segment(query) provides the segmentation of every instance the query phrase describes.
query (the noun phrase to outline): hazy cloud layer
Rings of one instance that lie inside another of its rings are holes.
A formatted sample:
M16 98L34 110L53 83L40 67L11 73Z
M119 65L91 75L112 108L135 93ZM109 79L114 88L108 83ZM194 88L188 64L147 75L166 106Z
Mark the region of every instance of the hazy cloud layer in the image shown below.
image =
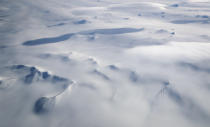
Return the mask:
M208 0L164 0L160 1L150 0L148 1L140 0L38 0L34 1L30 0L20 0L14 1L0 0L0 118L0 127L77 127L154 127L152 126L161 127L165 126L176 127L208 127L210 123L209 93L210 87L210 33L209 29L210 25L210 4Z

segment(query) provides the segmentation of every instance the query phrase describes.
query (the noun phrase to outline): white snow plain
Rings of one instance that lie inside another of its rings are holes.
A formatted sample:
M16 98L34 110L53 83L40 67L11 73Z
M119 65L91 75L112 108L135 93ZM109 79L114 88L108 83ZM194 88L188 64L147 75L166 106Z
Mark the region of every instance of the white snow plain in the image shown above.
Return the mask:
M210 29L210 0L204 0L110 0L0 0L0 127L122 127L164 127L168 126L173 127L209 127L210 123Z

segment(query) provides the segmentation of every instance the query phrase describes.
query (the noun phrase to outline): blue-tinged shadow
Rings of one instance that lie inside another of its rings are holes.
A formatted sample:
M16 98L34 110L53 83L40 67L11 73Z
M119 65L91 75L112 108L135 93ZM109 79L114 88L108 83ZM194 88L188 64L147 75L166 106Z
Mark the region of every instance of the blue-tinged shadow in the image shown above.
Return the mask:
M191 69L191 70L203 72L210 73L210 69L208 68L203 68L191 63L183 62L179 63L180 66Z
M210 20L173 20L175 21L171 21L171 23L176 24L188 24L195 23L208 24L210 23Z
M80 32L77 34L85 35L100 34L106 35L119 34L131 33L143 31L145 29L143 28L138 29L132 28L116 28L114 29L99 29L84 31Z
M58 23L60 24L50 25L47 27L53 27L62 26L66 24L67 23Z
M25 76L24 83L27 84L31 84L32 83L34 78L35 78L36 75L39 75L40 77L41 73L41 72L34 67L31 67L30 69L30 73L29 74Z
M179 7L179 4L172 4L171 7Z
M110 78L108 76L101 72L97 70L94 70L92 73L101 77L105 80L110 80Z
M62 35L57 37L45 38L38 39L34 40L30 40L23 43L23 45L28 46L43 45L43 44L54 43L61 42L69 39L73 36L77 34L84 35L88 35L101 34L105 35L122 34L131 33L143 31L145 29L143 28L136 29L134 28L117 28L113 29L101 29L89 30L76 33L71 33Z
M88 21L84 19L83 20L75 21L74 24L86 24Z
M139 81L139 77L137 73L133 71L131 73L130 71L129 77L130 81L135 82L133 83L137 83Z
M66 35L62 35L57 37L48 38L44 38L33 40L27 41L22 44L26 46L40 45L44 44L53 43L59 42L67 40L73 36L75 34L64 34Z
M196 15L196 18L201 18L208 19L210 17L207 15Z
M114 71L118 71L119 69L117 66L113 65L109 65L108 68Z
M187 118L197 122L205 123L209 123L210 116L209 115L202 107L199 107L201 106L191 99L187 97L183 96L180 95L176 90L169 88L168 88L166 89L169 97L175 102L176 102L181 109L182 112Z
M46 97L42 97L40 98L35 102L33 110L34 110L34 113L38 114L41 115L39 114L44 114L51 111L53 108L55 104L55 97L48 98Z
M168 88L166 88L166 90L168 94L169 97L178 104L181 105L185 104L184 103L184 102L180 94L176 91L172 89Z

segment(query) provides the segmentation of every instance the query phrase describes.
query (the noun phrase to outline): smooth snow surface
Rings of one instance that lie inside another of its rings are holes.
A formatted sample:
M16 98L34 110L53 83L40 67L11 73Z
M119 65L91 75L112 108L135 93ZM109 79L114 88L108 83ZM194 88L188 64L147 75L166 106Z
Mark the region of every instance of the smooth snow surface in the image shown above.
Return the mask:
M0 0L0 127L209 127L210 123L210 22L210 0L163 0L159 1L155 0Z

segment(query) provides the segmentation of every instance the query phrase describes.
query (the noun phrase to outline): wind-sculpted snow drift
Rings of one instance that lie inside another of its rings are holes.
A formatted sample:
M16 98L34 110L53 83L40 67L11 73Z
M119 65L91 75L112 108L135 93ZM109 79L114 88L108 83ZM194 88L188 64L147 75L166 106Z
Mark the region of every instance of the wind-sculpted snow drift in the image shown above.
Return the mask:
M210 123L210 103L209 99L210 95L210 30L210 0L164 0L160 1L150 0L40 0L33 1L31 0L20 0L16 1L0 0L0 7L0 127L103 127L164 127L168 126L173 127L209 127Z

